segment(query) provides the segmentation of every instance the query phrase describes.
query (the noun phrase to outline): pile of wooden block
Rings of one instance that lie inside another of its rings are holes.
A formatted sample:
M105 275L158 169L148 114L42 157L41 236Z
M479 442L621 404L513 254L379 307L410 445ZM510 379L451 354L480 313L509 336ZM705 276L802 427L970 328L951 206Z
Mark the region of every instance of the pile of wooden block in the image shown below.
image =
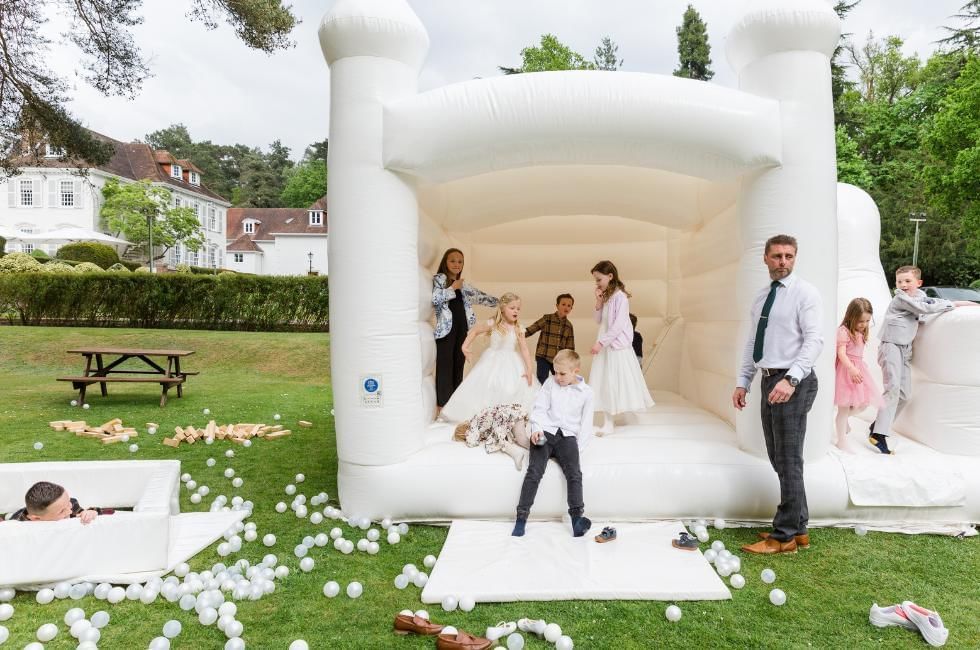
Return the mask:
M135 428L124 426L121 419L115 418L99 426L90 426L84 421L74 421L70 420L49 422L50 427L57 431L69 431L80 437L92 438L101 440L102 444L111 444L124 441L139 435Z
M181 427L175 427L175 436L163 439L163 444L176 448L182 443L191 444L209 438L216 440L224 440L239 444L254 438L277 439L291 434L291 430L286 429L281 425L269 425L261 423L245 423L218 425L215 420L210 420L205 427L197 428L193 426ZM301 426L311 426L311 424L304 421L300 421Z

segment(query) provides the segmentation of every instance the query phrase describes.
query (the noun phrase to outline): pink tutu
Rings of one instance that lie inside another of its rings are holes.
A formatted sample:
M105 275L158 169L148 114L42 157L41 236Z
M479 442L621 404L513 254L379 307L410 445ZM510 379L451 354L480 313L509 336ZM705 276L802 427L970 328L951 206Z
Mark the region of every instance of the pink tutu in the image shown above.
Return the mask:
M883 403L881 392L873 380L863 359L848 355L849 359L862 374L863 379L862 383L855 383L851 380L848 370L837 360L835 366L835 398L834 403L838 406L864 408L870 406L881 407Z

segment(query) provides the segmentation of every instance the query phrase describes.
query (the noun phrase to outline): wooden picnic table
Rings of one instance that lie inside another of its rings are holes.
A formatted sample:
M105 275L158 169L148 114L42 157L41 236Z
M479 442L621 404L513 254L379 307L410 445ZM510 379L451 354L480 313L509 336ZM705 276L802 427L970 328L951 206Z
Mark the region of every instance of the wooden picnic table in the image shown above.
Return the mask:
M79 403L83 405L87 386L96 383L100 384L102 396L107 396L107 383L112 382L141 383L159 383L161 387L161 408L166 404L168 391L172 385L177 387L177 397L182 397L182 385L190 374L195 376L198 372L189 372L181 369L181 359L195 353L189 350L152 349L99 347L69 349L68 354L79 354L85 357L85 367L82 376L60 377L57 381L71 381L75 390L79 391ZM137 370L119 369L122 364L132 359L137 359L143 362L146 367ZM166 368L152 359L155 358L166 358Z

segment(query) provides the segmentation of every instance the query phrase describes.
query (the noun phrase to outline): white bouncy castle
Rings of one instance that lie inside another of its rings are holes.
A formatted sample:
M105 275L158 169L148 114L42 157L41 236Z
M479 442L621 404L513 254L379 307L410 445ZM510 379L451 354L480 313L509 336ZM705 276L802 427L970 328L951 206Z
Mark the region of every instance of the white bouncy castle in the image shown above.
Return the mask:
M916 344L914 398L898 422L897 456L875 456L863 445L868 423L853 419L849 455L831 449L835 332L847 301L860 295L871 299L880 323L890 294L878 257L878 209L863 191L836 181L829 57L839 41L840 21L825 0L770 0L748 5L726 40L726 56L738 75L738 90L664 75L593 71L547 72L471 80L419 93L416 82L430 43L426 31L405 0L338 0L323 20L318 34L330 72L330 225L331 355L341 503L349 515L433 521L512 518L522 480L509 458L451 441L452 425L435 421L432 275L445 247L463 249L466 281L495 296L510 290L522 296L524 324L553 309L556 295L567 291L578 299L572 315L579 353L586 357L597 332L592 317L592 265L603 258L614 261L627 285L645 342L644 374L658 404L647 412L621 417L614 434L594 441L581 460L589 516L622 521L710 516L747 521L770 520L778 501L778 481L766 458L759 416L758 379L744 413L730 407L753 295L768 281L761 248L770 235L788 233L800 240L796 273L815 284L824 298L823 352L815 369L821 388L808 422L805 476L813 525L864 523L884 529L957 531L980 519L980 311L956 310L925 326ZM532 517L553 519L565 512L564 480L555 467L544 477Z

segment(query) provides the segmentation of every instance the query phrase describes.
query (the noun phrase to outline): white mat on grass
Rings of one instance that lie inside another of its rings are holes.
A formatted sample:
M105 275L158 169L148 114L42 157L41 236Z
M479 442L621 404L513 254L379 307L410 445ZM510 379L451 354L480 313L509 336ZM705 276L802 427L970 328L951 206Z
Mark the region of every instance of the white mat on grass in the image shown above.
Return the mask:
M511 537L513 522L459 520L453 522L439 558L422 593L423 603L440 603L445 596L470 595L478 602L544 601L589 599L600 600L719 600L732 598L730 592L700 551L684 551L671 547L671 540L685 529L680 522L634 523L595 522L586 537L574 538L567 523L531 521L523 538ZM618 539L604 544L595 543L594 537L607 524L618 530Z

